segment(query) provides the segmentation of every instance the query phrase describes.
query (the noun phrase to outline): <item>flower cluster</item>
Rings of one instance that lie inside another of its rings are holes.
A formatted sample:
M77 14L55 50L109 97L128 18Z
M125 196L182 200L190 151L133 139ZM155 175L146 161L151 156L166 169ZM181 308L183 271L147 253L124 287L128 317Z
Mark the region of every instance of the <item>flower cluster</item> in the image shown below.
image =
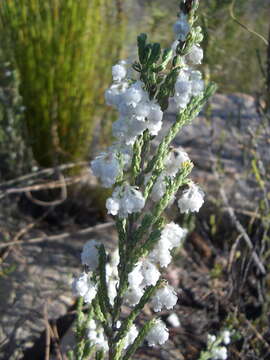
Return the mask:
M98 265L98 251L99 243L95 240L91 240L86 243L83 248L81 255L81 261L83 265L87 267L87 272L84 272L78 277L73 280L72 287L74 296L79 296L83 297L84 301L90 304L95 297L97 293L97 284L93 281L92 276Z
M172 260L171 253L171 249L178 247L185 236L187 232L185 229L183 229L178 225L172 222L165 226L161 233L161 237L154 247L152 251L150 252L149 257L154 263L159 263L161 267L167 267Z
M112 67L113 84L105 92L106 103L118 109L119 117L113 124L112 131L115 141L113 145L94 159L91 163L92 172L100 180L103 187L112 189L111 195L106 202L106 207L109 214L115 217L119 238L118 248L109 261L104 246L93 239L86 243L81 254L82 264L85 270L73 283L74 295L80 296L85 302L91 304L92 318L86 322L88 342L80 344L78 352L84 345L87 354L86 346L94 346L96 350L109 353L109 360L114 360L124 353L123 359L128 360L143 340L147 340L149 346L162 345L170 336L165 324L159 319L151 320L139 330L136 326L138 316L145 304L149 304L155 312L174 309L178 299L177 293L168 282L161 278L161 269L168 266L172 259L172 250L180 247L188 231L172 221L168 223L162 215L165 209L176 201L181 213L198 212L204 201L204 192L188 178L193 166L187 153L182 148L175 148L170 145L181 127L192 120L191 115L198 113L214 89L205 86L201 73L193 67L201 63L204 54L198 43L202 40L200 28L194 26L198 0L182 1L179 17L174 27L176 41L170 49L161 50L160 44L147 43L147 35L141 34L138 38L138 59L131 64L126 61L122 61ZM154 153L150 143L163 127L163 115L172 101L177 109L177 118L175 123L163 138ZM178 317L173 313L167 320L173 326L181 326ZM128 316L122 316L122 304L128 308Z
M96 348L98 350L108 351L108 342L104 334L103 328L96 323L97 322L92 319L91 318L88 324L87 335L87 336L90 341Z
M229 331L225 329L225 331L221 333L220 337L218 339L213 335L209 335L208 338L208 346L210 346L213 359L216 360L226 360L228 355L227 353L227 349L224 345L228 345L229 345L231 340L230 339L231 335ZM222 345L220 344L225 344L223 345Z
M166 189L166 179L170 178L173 179L179 170L185 162L190 161L187 153L180 148L173 148L169 154L166 158L164 163L165 167L164 170L160 176L158 177L151 194L151 197L153 201L157 202L162 198L165 193ZM176 197L172 197L170 205L174 202L175 198Z
M202 352L199 360L206 360L210 359L215 360L226 360L228 357L228 352L226 346L230 344L231 340L231 332L228 330L224 330L218 337L214 335L208 335L207 348L207 350Z
M124 185L116 187L111 197L107 199L106 206L109 214L117 215L121 218L126 218L130 214L138 212L143 209L145 204L145 200L141 192L134 187L128 184L124 184Z
M114 81L110 88L106 91L105 96L107 104L116 107L119 113L119 119L114 122L112 131L114 136L119 142L128 145L133 145L137 137L142 134L147 128L151 135L157 135L162 126L163 113L159 105L156 101L149 99L149 95L144 89L144 84L139 80L136 81L133 79L125 77L127 73L124 65L119 64L114 66L112 72Z
M146 337L147 343L148 341L149 346L161 345L167 341L169 337L168 329L167 329L165 324L160 320L157 320L152 328L148 333Z
M202 93L204 89L204 81L202 80L202 76L201 72L197 70L193 70L192 68L188 66L189 63L194 64L199 64L199 56L195 57L195 52L202 49L194 46L194 56L188 53L187 59L189 55L193 61L186 62L185 66L179 75L175 84L175 94L172 101L177 109L184 109L190 101L191 98L198 95Z

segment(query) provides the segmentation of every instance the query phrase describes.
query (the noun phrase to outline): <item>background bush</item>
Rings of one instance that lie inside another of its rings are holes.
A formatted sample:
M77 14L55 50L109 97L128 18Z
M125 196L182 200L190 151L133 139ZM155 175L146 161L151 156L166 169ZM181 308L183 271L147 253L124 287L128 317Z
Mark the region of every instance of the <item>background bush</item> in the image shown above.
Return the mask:
M124 19L121 6L123 0L42 0L3 0L0 5L1 27L1 35L6 57L12 60L20 78L20 91L25 109L25 117L27 132L27 140L30 144L35 158L41 166L52 166L57 164L86 158L97 117L103 104L103 95L104 89L110 80L110 70L112 63L118 59L123 38Z
M22 104L22 100L18 92L18 77L16 71L12 71L11 64L4 61L2 52L0 52L0 177L1 181L18 176L23 173L31 171L32 161L31 153L27 147L23 139L24 127L23 116L24 118L24 108Z

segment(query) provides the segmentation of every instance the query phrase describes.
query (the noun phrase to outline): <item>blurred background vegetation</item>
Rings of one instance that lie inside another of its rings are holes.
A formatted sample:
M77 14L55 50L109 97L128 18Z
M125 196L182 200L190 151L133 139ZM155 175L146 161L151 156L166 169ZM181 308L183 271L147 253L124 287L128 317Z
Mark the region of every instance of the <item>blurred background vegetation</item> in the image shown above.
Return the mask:
M91 142L95 133L95 143L110 143L110 125L115 115L104 105L103 94L111 79L111 65L115 63L127 53L135 53L136 36L138 32L148 32L153 40L159 41L166 47L173 41L172 25L175 21L179 1L145 0L132 1L128 0L2 0L0 6L0 87L2 95L0 99L0 134L1 146L6 160L2 162L1 177L8 178L31 169L29 163L30 159L42 167L49 167L63 163L89 159ZM266 62L266 45L259 37L245 30L231 18L229 9L232 0L201 0L200 22L205 34L204 46L205 52L204 71L219 85L219 91L224 93L241 92L248 94L256 94L262 91L265 81L261 71ZM268 0L236 0L234 10L237 19L246 26L267 38L269 23L270 5Z
M51 167L62 163L88 159L90 145L97 118L101 116L103 105L103 93L105 88L110 81L111 66L120 56L124 32L124 15L122 9L122 0L82 0L78 1L68 0L2 0L0 6L1 26L0 31L4 57L4 61L10 61L19 78L19 90L24 108L25 132L27 143L31 147L35 159L40 166Z
M240 92L252 94L261 90L263 83L263 79L258 59L258 53L263 64L265 63L266 47L262 40L250 33L234 22L230 15L230 6L233 0L205 0L200 2L200 23L203 28L205 37L203 46L205 53L204 65L211 71L211 77L219 86L219 92L229 93L230 92ZM145 6L144 17L141 24L146 32L150 32L155 41L161 41L163 45L167 45L170 35L173 42L173 34L167 30L171 29L176 17L175 9L180 1L174 0L167 2L160 0L141 0L140 2ZM246 26L267 38L268 30L270 23L269 19L270 15L270 4L268 0L236 0L234 7L234 12L238 20Z

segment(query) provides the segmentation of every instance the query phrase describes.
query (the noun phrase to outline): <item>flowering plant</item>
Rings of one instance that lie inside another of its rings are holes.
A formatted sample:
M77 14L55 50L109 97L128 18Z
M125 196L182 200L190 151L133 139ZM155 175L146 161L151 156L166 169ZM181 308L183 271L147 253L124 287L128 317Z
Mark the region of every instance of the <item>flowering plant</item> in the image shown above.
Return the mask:
M228 330L227 330L222 331L217 338L215 335L208 335L207 343L207 347L206 351L201 352L199 360L226 360L228 356L227 346L229 345L231 341L231 337L234 333Z
M85 244L81 257L85 270L73 283L74 294L80 296L79 308L76 332L77 348L69 354L71 359L87 359L94 352L97 359L102 359L107 352L109 360L130 359L142 342L146 340L150 346L161 345L168 339L169 335L165 324L159 319L153 318L146 322L140 330L136 327L135 323L145 304L149 303L156 313L164 308L172 309L177 301L177 295L173 288L161 277L160 270L171 262L171 249L179 246L187 231L172 221L168 225L163 214L164 210L174 202L179 191L178 207L181 213L197 212L203 203L204 193L188 178L193 166L184 150L171 148L171 144L181 128L192 121L215 90L215 85L209 84L205 85L200 72L192 67L201 63L204 54L199 45L203 38L200 27L195 25L199 0L181 0L178 20L173 27L177 38L170 48L162 50L159 43L148 43L146 34L138 35L138 60L130 64L125 60L112 67L113 84L105 93L107 104L116 107L120 114L119 118L113 125L113 135L117 140L107 151L102 153L91 163L92 171L106 188L113 187L112 195L106 202L108 213L114 216L119 236L118 248L109 261L104 245L92 240ZM177 108L177 117L167 134L163 137L153 155L153 140L162 128L164 111L171 105ZM124 316L121 309L124 304L129 307L129 314ZM82 311L83 302L90 304L86 315Z

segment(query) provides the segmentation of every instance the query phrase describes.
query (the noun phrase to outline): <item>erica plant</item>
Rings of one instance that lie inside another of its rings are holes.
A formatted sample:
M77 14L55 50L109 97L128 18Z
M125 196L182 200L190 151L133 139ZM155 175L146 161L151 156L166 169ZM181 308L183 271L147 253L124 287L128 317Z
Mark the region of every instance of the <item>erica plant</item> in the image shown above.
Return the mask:
M167 223L163 213L176 200L181 213L197 212L203 203L204 195L202 191L189 177L193 165L185 151L171 147L172 142L182 127L192 121L215 90L215 85L209 84L205 85L200 72L195 68L202 62L203 54L200 44L203 38L200 27L196 25L196 14L199 0L187 0L181 2L179 16L174 26L176 40L169 49L162 50L159 43L148 43L146 34L138 35L138 59L131 64L125 61L120 62L112 68L113 83L105 94L107 104L116 107L119 113L119 118L113 125L113 135L117 141L106 151L100 154L91 164L92 171L98 177L105 188L113 188L111 197L107 199L106 206L109 214L114 215L119 237L116 252L111 255L110 262L104 246L93 239L85 244L81 257L84 271L73 283L74 294L80 296L76 333L77 347L68 354L73 359L88 359L93 355L97 359L108 358L112 360L129 360L145 339L150 346L162 345L168 339L169 334L165 324L156 316L149 320L139 329L136 325L137 319L147 302L156 314L164 308L172 309L177 301L177 293L162 277L162 268L167 267L172 259L171 250L179 246L187 231L173 222ZM152 141L163 127L163 116L170 103L177 107L177 115L174 123L154 150ZM123 304L129 308L129 314L123 313ZM87 304L88 310L83 312L83 302Z

